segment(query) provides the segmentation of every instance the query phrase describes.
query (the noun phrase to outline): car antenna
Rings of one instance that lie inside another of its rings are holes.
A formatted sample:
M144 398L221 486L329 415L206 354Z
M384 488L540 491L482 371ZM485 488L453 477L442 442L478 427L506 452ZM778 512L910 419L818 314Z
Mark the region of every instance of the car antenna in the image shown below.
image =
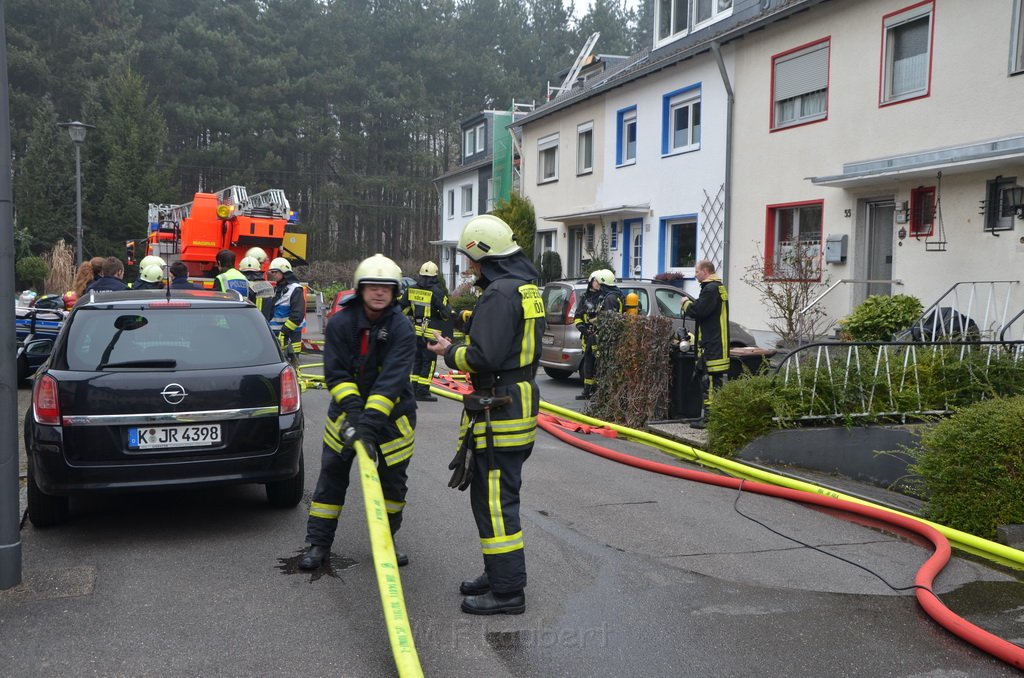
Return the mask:
M166 301L170 303L171 297L171 280L169 272L169 267L165 264L164 268L164 272L166 281L166 287L165 285L166 293Z

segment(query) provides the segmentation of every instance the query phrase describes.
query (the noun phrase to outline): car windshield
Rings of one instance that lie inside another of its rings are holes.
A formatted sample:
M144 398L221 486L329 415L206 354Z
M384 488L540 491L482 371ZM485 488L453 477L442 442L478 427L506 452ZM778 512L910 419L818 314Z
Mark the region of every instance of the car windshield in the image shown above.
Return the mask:
M66 359L67 369L87 371L118 368L183 369L231 368L279 362L281 358L265 321L257 310L250 308L188 308L81 309L68 329Z

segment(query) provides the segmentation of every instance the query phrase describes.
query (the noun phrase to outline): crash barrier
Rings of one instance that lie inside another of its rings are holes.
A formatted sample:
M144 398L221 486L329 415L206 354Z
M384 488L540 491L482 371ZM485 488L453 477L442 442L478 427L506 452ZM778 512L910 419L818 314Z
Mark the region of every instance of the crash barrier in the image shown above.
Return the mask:
M814 343L796 349L780 362L775 372L785 386L797 388L811 409L798 420L815 420L853 417L949 414L953 409L947 400L938 407L925 402L923 384L928 379L934 380L934 370L925 368L923 363L941 363L971 360L973 369L987 370L995 360L1009 358L1016 362L1024 358L1024 340L1002 342L994 341L933 340L929 341ZM945 392L960 396L960 388L950 388Z
M375 461L371 459L362 441L354 437L354 429L349 428L345 433L346 442L352 442L358 461L374 566L389 639L398 674L402 678L422 677L423 675L408 617L386 508Z
M1024 669L1024 649L974 625L950 611L931 589L934 579L947 563L951 555L950 543L962 550L1017 569L1024 569L1024 552L1007 546L809 483L785 477L704 452L696 448L645 432L592 418L541 400L540 427L558 438L596 454L637 467L679 477L801 502L827 506L870 517L888 524L910 530L930 540L936 550L919 570L915 580L915 596L926 613L950 632L978 648L1019 669ZM607 437L616 437L653 447L679 458L723 471L732 477L685 469L625 455L575 438L558 430L561 426L577 432L597 433ZM454 399L462 399L459 395L437 388L433 392Z
M322 353L324 349L324 340L320 340L302 339L303 352Z
M932 619L958 637L999 659L1019 669L1024 669L1024 648L1012 643L976 626L949 610L932 590L935 578L948 563L951 553L949 541L933 526L924 521L863 502L844 499L839 496L825 496L816 493L672 466L613 451L590 442L580 440L561 430L551 415L541 414L538 425L561 440L599 456L638 468L680 478L753 493L836 509L870 518L879 521L893 532L900 535L899 529L911 531L928 539L934 547L933 553L919 569L912 587L896 588L883 581L895 590L914 589L918 603Z

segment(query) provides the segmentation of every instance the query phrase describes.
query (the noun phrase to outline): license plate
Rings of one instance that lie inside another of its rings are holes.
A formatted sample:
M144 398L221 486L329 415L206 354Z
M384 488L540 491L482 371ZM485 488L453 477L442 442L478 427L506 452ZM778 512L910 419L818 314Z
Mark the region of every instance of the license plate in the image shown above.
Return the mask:
M221 424L208 424L206 425L189 425L134 427L128 429L129 449L150 449L195 447L215 445L221 443Z
M553 335L542 335L542 345L554 345L554 339Z

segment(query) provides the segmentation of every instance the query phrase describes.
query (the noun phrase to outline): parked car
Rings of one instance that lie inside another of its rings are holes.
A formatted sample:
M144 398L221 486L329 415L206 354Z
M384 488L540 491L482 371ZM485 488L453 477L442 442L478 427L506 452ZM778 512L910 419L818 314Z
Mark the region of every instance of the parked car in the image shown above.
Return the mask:
M269 504L276 507L295 507L304 496L303 419L297 375L284 358L260 311L234 294L203 290L137 291L96 293L79 300L57 337L49 358L40 366L33 380L32 406L23 421L28 465L28 516L39 528L60 523L68 517L69 495L99 492L149 490L254 483L264 483Z
M49 308L45 306L34 306L30 308L16 307L16 355L17 379L19 384L27 380L44 361L49 357L54 341L68 314L63 308Z
M540 364L548 375L555 379L568 379L579 369L582 358L582 351L579 332L572 321L578 300L586 290L587 283L586 279L553 281L545 285L542 292L546 315L547 326L544 334ZM661 316L671 318L674 330L682 330L685 326L688 331L695 332L694 319L683 319L680 310L684 295L679 288L653 280L624 279L616 282L622 294L637 293L639 300L639 314L647 316ZM730 346L735 347L756 346L756 341L744 327L730 320Z
M353 289L346 289L337 292L330 307L325 315L325 319L328 320L341 309L341 304L343 300L354 294L355 290Z

